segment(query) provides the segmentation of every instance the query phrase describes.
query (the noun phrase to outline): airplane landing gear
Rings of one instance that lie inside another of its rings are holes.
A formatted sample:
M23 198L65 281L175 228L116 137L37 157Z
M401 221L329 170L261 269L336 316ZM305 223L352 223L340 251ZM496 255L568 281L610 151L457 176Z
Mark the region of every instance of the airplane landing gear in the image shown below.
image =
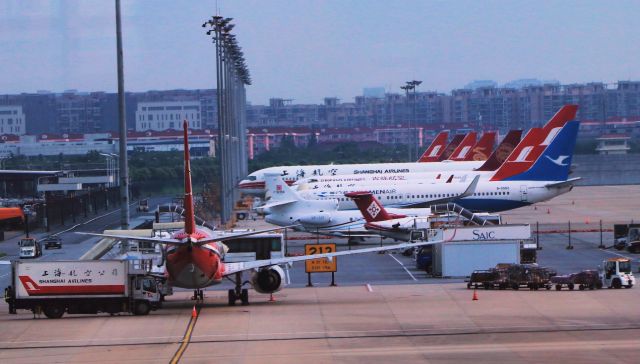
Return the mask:
M228 302L229 306L233 306L238 299L240 300L242 305L248 305L249 303L248 293L248 289L243 289L242 286L243 285L242 278L242 272L237 272L234 282L235 284L235 289L228 290Z

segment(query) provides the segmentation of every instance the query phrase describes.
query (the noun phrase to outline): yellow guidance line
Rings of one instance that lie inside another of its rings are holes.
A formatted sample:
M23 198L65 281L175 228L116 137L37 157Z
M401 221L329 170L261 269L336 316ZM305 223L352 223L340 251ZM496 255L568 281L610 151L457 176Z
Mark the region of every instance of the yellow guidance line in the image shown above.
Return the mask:
M190 320L180 346L171 359L170 364L177 364L186 350L190 342L191 337L200 312L200 308L197 308L196 315L193 315Z

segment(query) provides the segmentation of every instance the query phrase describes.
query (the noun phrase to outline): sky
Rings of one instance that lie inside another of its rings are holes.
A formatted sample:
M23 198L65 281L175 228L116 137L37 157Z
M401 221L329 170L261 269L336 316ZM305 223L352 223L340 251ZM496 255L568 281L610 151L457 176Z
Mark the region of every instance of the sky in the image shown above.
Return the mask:
M399 87L409 80L422 80L419 91L449 92L474 80L493 80L501 84L523 78L557 80L563 84L593 82L613 83L619 80L640 80L640 1L510 1L290 0L122 0L125 87L126 91L215 88L214 46L200 24L215 14L234 18L234 33L244 51L253 82L247 89L247 100L253 104L267 104L272 97L293 99L295 103L321 103L324 97L337 97L350 103L366 87L385 87L388 92L401 92ZM117 91L115 2L106 0L2 0L0 4L0 94L43 91L60 92L69 89L113 92Z

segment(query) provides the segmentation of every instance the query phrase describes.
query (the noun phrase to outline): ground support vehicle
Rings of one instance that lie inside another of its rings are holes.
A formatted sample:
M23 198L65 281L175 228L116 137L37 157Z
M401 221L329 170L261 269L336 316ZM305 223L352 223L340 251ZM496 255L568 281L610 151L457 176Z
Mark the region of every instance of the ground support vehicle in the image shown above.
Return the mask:
M602 269L602 285L608 288L614 288L618 289L623 287L628 288L632 288L635 283L635 278L631 270L631 261L627 258L609 258L603 262Z
M631 253L640 253L640 224L615 224L614 227L614 247L619 250L627 249Z
M590 290L602 288L602 281L599 272L595 270L585 270L578 273L575 273L572 278L575 285L577 285L580 290L590 289Z
M44 249L48 249L53 248L61 249L62 247L62 243L61 238L52 236L45 238L40 241L40 244L44 246Z
M9 305L9 313L15 314L18 308L30 310L35 314L44 313L47 318L61 318L65 312L69 314L95 314L101 312L113 314L121 312L127 312L143 316L160 307L160 295L156 279L143 270L135 269L131 261L121 260L99 260L95 261L36 261L32 262L12 261L12 285L5 289L5 300Z
M22 238L18 243L20 248L19 257L22 258L36 258L42 255L42 247L41 243L30 237Z
M149 206L147 198L142 200L140 200L136 209L139 212L148 212L149 210Z
M477 270L473 271L467 284L467 289L482 287L486 289L494 288L494 283L497 277L497 269L490 269L488 270Z
M522 287L526 287L532 290L537 290L541 288L544 288L548 290L551 288L550 278L556 274L556 272L550 269L533 265L523 264L514 264L502 269L506 269L507 280L506 285L515 290L517 290Z

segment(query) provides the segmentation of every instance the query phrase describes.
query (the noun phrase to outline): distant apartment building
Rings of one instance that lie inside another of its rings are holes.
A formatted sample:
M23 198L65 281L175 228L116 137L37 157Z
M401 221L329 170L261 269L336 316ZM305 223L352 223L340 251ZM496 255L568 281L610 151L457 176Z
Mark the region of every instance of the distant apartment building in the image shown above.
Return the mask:
M6 134L17 135L24 135L26 131L26 119L21 106L0 106L0 135Z
M183 120L188 120L190 129L202 129L203 125L201 118L201 103L198 101L159 101L155 102L138 102L135 118L136 124L135 131L146 131L181 130Z

